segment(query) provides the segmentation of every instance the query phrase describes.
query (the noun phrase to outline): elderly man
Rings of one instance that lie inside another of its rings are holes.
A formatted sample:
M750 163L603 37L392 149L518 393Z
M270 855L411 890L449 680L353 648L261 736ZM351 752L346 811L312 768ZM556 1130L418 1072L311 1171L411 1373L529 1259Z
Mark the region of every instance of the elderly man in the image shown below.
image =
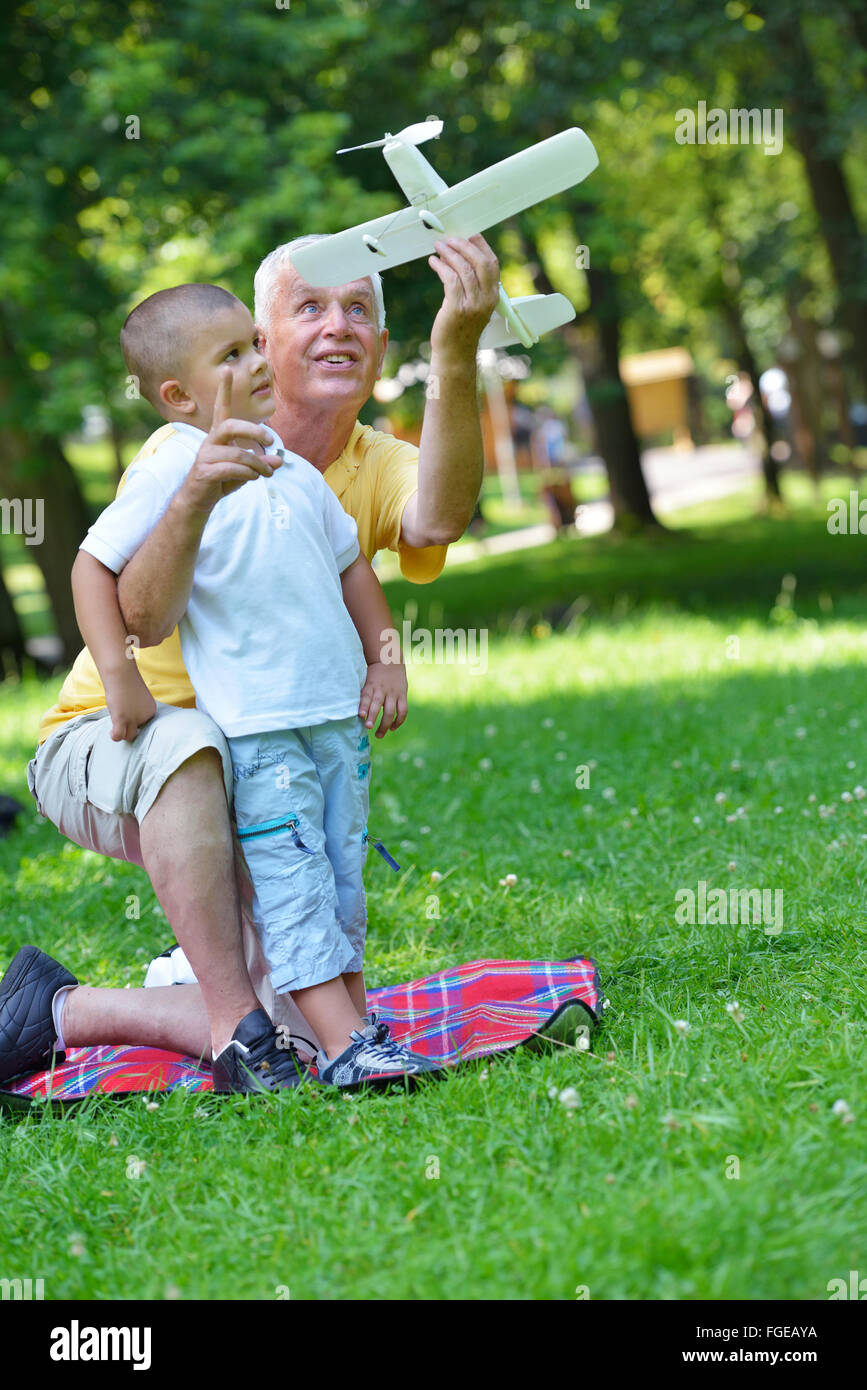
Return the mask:
M150 1044L198 1056L227 1047L239 1022L259 1007L256 988L277 1022L278 1013L249 919L250 887L229 814L233 771L224 737L199 710L180 656L177 631L205 520L222 495L220 468L213 464L213 483L185 481L148 539L121 573L117 594L148 690L134 728L113 728L95 666L86 650L79 656L55 706L43 718L38 752L27 773L39 810L76 844L144 866L176 937L194 967L198 984L135 991L83 987L57 962L29 947L20 952L0 983L0 1080L45 1065L65 1046L120 1043ZM442 570L447 544L464 533L479 492L484 464L474 382L477 341L497 302L498 265L488 245L479 237L439 241L429 263L444 285L444 298L431 332L431 375L437 386L428 396L419 451L358 423L357 416L380 374L388 339L379 276L330 289L311 288L295 272L290 255L307 237L273 251L256 273L256 318L262 348L271 365L278 410L270 422L287 447L314 463L358 525L360 546L369 559L382 547L396 549L406 578L427 583ZM280 1036L276 1031L249 1051L249 1089L272 1089L281 1073ZM394 711L385 707L377 736L389 729Z

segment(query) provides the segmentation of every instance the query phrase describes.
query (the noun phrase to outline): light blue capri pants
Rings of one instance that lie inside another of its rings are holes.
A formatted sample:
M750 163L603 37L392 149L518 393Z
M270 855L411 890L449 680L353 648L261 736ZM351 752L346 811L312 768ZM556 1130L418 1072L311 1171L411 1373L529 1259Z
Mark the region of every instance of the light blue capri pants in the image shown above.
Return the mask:
M366 928L366 904L362 876L367 850L370 768L370 740L362 719L354 716L310 727L227 738L234 772L234 807L240 841L255 889L253 916L271 972L271 983L277 994L302 989L362 969Z

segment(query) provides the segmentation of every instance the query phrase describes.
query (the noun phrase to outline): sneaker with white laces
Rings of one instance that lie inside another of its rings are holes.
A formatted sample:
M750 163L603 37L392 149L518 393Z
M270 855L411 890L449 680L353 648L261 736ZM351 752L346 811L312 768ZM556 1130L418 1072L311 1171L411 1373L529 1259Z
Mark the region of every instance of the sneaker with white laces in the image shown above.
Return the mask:
M350 1034L351 1042L343 1052L331 1061L322 1050L317 1057L318 1078L321 1083L344 1089L353 1089L363 1086L382 1086L423 1075L437 1075L445 1071L441 1064L411 1051L391 1038L388 1025L378 1020L376 1014L372 1014L365 1027Z
M301 1060L294 1046L276 1027L262 1008L250 1012L239 1023L229 1044L212 1060L213 1092L222 1093L230 1092L239 1093L249 1092L270 1093L278 1090L298 1087L306 1078L309 1070Z

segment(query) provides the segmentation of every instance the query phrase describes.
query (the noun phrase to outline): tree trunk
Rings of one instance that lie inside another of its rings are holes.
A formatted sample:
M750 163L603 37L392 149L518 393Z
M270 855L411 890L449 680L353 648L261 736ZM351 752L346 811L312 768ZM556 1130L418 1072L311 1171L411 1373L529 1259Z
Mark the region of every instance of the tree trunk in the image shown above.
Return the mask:
M25 655L24 639L17 614L3 580L2 567L0 567L0 680L16 672L20 675L22 670L22 662Z
M762 441L760 460L765 488L766 502L770 505L782 502L779 478L779 467L770 450L775 427L760 390L759 379L760 373L747 338L738 303L723 289L723 311L734 346L735 356L740 369L748 375L753 389L753 403L760 416Z
M800 16L787 6L767 6L764 40L779 73L786 73L786 116L796 145L803 158L811 195L839 295L838 318L849 340L844 352L863 396L867 400L867 256L841 160L829 151L835 125L825 92L804 37ZM765 6L753 6L760 14Z
M42 573L63 650L63 660L71 661L82 644L75 617L70 580L71 568L90 521L76 477L57 440L27 429L27 422L33 418L34 385L21 363L6 323L0 315L0 494L25 521L31 542L26 548Z
M596 429L599 451L606 464L615 516L615 528L632 531L648 526L661 526L653 511L642 469L639 447L634 431L626 391L619 373L620 341L620 316L616 277L609 269L590 269L586 269L591 299L591 312L598 329L598 355L585 374L588 398Z
M642 468L639 447L634 432L625 389L619 375L619 349L620 321L616 279L611 271L590 270L586 269L591 297L591 311L583 318L583 326L593 329L591 352L583 342L578 352L595 429L598 450L606 466L616 529L635 531L645 526L661 526L653 511ZM543 265L536 245L527 259L532 271L535 289L541 293L556 293ZM574 323L565 327L564 332L578 347L578 337Z
M89 520L76 478L58 443L47 437L27 437L20 430L0 429L0 492L5 498L20 500L26 517L30 506L34 542L39 534L35 523L41 522L42 535L38 542L27 546L31 557L41 570L63 651L63 661L71 661L83 644L75 618L70 579L70 573L81 542L89 526Z

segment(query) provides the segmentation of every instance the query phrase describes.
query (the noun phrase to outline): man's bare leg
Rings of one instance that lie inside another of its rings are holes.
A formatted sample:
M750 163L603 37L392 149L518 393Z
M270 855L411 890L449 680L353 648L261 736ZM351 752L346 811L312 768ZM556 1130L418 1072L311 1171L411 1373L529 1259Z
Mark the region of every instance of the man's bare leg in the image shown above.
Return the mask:
M63 1018L63 1036L67 1046L117 1045L124 1044L156 1047L210 1060L210 1032L207 1013L200 986L191 984L141 989L119 989L79 986L67 995Z
M71 1046L118 1043L160 1046L197 1056L219 1051L228 1043L240 1019L259 1006L244 960L233 842L220 758L215 749L205 748L189 759L167 780L140 827L142 861L167 918L194 971L199 985L142 990L108 990L80 987L68 994L63 1019L64 1040Z

